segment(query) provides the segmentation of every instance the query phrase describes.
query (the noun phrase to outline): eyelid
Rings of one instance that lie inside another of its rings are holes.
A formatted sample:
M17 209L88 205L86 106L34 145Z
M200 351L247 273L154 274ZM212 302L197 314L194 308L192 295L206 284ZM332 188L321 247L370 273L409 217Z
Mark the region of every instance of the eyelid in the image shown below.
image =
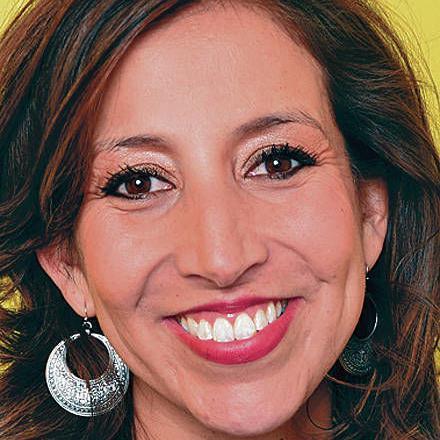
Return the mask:
M310 152L304 147L300 145L292 146L288 142L281 144L272 144L257 151L248 161L251 165L246 167L248 172L252 171L257 166L261 164L271 155L284 154L299 162L303 166L308 166L315 165L317 161L317 154Z
M118 188L122 185L127 182L128 179L138 175L144 176L150 178L154 178L163 182L167 182L171 185L167 177L167 173L160 167L153 164L149 164L137 166L132 166L128 164L120 165L120 171L116 173L108 173L108 176L104 185L98 188L104 196L110 195L116 197L128 199L130 200L145 199L156 196L158 192L165 191L163 190L159 190L145 193L144 195L127 195L117 192Z
M157 196L161 192L167 189L163 189L154 191L148 191L142 194L136 195L124 194L118 190L121 185L127 183L128 179L137 175L150 178L154 178L172 185L168 177L168 173L158 166L153 164L134 166L124 164L117 173L110 173L104 185L98 188L103 196L109 195L130 200L147 199ZM299 145L293 147L287 143L282 144L272 144L257 151L251 158L246 161L251 163L247 167L247 174L257 166L265 162L266 159L272 155L283 155L298 162L300 165L295 167L292 171L286 172L277 172L271 176L279 175L286 179L294 174L297 169L316 164L317 155L313 153L308 152L307 149ZM257 178L263 178L270 174L260 174L253 176Z

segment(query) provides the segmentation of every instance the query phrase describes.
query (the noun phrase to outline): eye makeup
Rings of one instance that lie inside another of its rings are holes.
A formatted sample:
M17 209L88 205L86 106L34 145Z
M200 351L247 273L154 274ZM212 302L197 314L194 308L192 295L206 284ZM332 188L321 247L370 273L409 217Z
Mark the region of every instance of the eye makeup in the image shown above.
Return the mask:
M103 196L111 196L134 200L150 198L158 196L158 192L163 191L163 189L154 191L150 191L153 186L152 180L159 182L166 183L170 186L164 172L159 168L151 164L135 166L126 164L120 167L120 171L113 174L109 172L105 183L99 190Z
M109 173L105 183L99 190L103 196L111 196L134 200L143 199L160 196L160 192L171 189L172 185L168 180L164 171L159 167L150 164L135 166L125 164L119 171L113 174ZM317 161L317 155L309 152L302 146L292 146L287 143L282 144L272 144L259 151L250 158L247 167L247 174L244 178L271 179L285 180L288 179L298 172L302 167L315 165ZM253 170L264 164L268 173L256 174ZM151 191L152 187L161 185L168 186L168 188ZM288 164L288 169L282 166Z
M312 166L316 164L317 160L317 155L314 153L309 153L303 146L291 146L287 143L280 145L276 145L274 144L261 150L249 160L251 164L250 171L260 164L265 164L268 171L267 163L270 161L275 165L273 174L262 175L258 174L253 177L268 176L264 178L284 180L292 176L304 166ZM282 161L293 161L297 164L295 167L291 167L286 171L280 171L276 169L281 167Z

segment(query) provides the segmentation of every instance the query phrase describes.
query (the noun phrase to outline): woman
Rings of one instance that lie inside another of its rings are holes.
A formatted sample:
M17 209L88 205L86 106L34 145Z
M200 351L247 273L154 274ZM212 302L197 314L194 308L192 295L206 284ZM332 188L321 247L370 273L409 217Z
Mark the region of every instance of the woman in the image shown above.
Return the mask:
M342 0L280 1L42 1L31 2L7 30L0 47L1 73L1 272L5 299L20 291L18 308L1 312L1 361L7 365L0 384L0 430L2 439L136 438L181 439L439 438L439 398L435 380L434 352L438 336L438 286L439 164L418 85L407 56L384 19L367 2Z

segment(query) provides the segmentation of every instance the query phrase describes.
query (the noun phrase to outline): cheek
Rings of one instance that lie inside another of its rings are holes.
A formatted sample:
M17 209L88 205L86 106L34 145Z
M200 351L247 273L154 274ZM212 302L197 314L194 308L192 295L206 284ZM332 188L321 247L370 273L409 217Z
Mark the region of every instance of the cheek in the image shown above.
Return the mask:
M294 197L288 196L283 203L277 202L277 206L266 210L278 214L271 216L271 241L276 241L287 249L283 254L288 257L292 267L298 267L300 262L305 271L309 271L312 279L316 281L316 289L308 289L307 305L304 309L301 324L292 336L292 347L300 347L300 352L307 352L309 357L303 362L330 367L345 344L355 325L361 308L363 295L363 257L361 235L354 196L345 186L341 179L315 179L307 183L307 189L297 191ZM302 357L303 353L297 353L293 358Z
M356 224L353 211L347 198L334 194L328 194L323 197L318 195L301 213L302 221L298 229L304 249L304 255L311 267L315 269L315 274L318 278L329 282L341 275L348 269L349 263L360 242L360 236Z
M314 179L301 189L287 195L283 201L277 201L276 206L264 209L271 214L269 220L272 238L287 247L302 259L313 273L315 279L326 282L331 282L337 279L343 279L354 256L359 254L361 242L361 236L355 206L352 197L341 179Z
M91 203L84 211L81 217L78 230L78 238L83 258L83 266L87 268L87 283L92 292L99 292L100 300L119 309L127 309L135 307L145 288L145 284L148 280L147 274L153 272L163 253L164 240L160 238L165 236L156 228L149 228L149 225L134 216L112 210L105 207L96 210Z

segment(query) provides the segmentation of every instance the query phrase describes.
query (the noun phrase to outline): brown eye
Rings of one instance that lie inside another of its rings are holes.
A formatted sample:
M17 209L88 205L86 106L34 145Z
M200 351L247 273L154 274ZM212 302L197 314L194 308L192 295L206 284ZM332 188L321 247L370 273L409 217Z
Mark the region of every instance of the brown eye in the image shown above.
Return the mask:
M292 167L292 159L287 157L283 157L280 155L278 156L270 156L264 162L266 170L271 174L279 173L280 172L284 173L289 171Z
M310 166L316 164L316 158L308 153L301 146L293 147L287 143L283 145L273 145L259 152L255 157L251 159L251 166L249 175L253 177L272 179L280 179L284 180L291 177L304 166Z
M134 175L125 183L120 186L125 186L125 193L129 195L137 195L145 193L148 193L151 187L151 180L149 176L138 175Z
M121 197L128 199L146 199L157 195L165 190L172 189L173 185L168 182L163 172L149 165L142 168L138 168L127 166L117 173L109 178L105 186L101 188L102 193L109 196Z
M271 179L276 178L282 178L291 174L301 167L302 164L299 161L285 155L277 153L273 153L261 158L260 164L252 170L251 175L257 177L264 176Z

